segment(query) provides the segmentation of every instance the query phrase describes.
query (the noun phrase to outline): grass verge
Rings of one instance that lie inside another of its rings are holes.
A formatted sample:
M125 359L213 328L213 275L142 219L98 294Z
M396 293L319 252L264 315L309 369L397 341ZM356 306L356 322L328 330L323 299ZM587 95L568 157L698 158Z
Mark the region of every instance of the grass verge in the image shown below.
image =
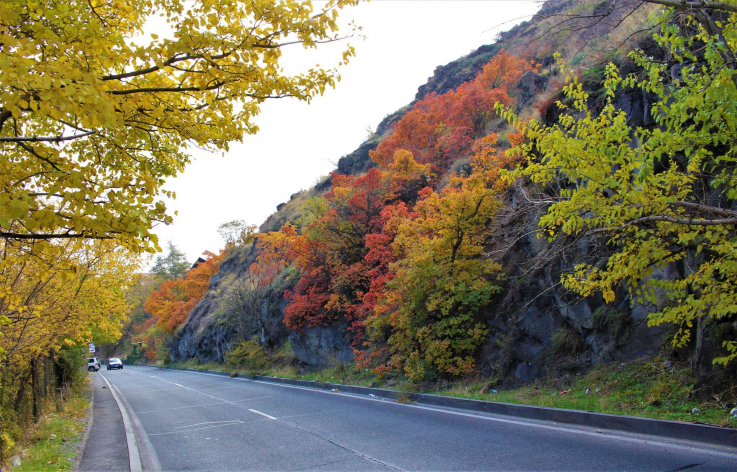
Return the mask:
M26 431L20 447L22 451L20 455L21 465L9 468L14 472L49 471L64 471L71 470L74 465L76 456L81 453L81 441L84 433L89 404L86 398L86 392L89 387L85 384L82 388L77 389L70 398L65 401L63 411L56 411L54 404L47 404L39 423L33 425Z
M239 369L218 363L200 364L195 360L171 364L167 367L219 371L243 374L251 374L394 389L403 392L427 393L482 400L643 417L701 423L737 428L737 418L730 417L729 413L737 398L737 386L733 386L726 391L708 398L701 398L695 390L696 381L687 365L673 364L660 357L627 363L614 363L597 366L588 373L514 388L501 388L493 378L472 377L452 382L413 384L399 376L380 376L365 370L357 370L351 365L339 365L319 370L303 371L297 366L289 364L250 369Z
M493 401L643 417L710 424L736 428L737 420L729 415L736 393L734 385L729 391L707 398L699 398L694 388L696 381L687 367L674 365L666 367L662 359L652 359L623 364L611 364L598 366L586 375L577 376L558 384L556 388L543 382L513 389L496 389L491 382L478 379L468 380L434 392L445 395Z

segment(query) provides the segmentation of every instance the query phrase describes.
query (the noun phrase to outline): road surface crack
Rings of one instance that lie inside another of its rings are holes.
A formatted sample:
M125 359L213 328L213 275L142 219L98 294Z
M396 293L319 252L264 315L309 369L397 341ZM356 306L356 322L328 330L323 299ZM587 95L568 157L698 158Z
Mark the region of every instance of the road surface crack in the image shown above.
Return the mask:
M290 469L290 472L297 472L305 470L311 470L317 467L321 467L339 463L344 462L345 462L345 458L340 460L332 461L324 463L312 465L306 467L302 467L297 469Z
M690 464L676 469L670 472L679 472L689 470L691 470L700 466L701 466L701 464L695 463L694 464Z
M299 430L314 436L335 446L370 462L384 466L394 470L405 472L403 469L372 457L350 448L320 434L302 427L295 420L292 426Z

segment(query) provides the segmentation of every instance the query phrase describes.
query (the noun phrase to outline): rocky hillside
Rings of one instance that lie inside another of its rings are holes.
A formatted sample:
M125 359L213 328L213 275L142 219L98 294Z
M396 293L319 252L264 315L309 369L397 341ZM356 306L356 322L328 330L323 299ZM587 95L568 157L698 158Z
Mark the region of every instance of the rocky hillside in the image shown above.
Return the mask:
M548 208L534 197L546 194L546 189L521 180L504 191L500 213L495 217L493 237L486 241L484 252L502 268L499 290L478 314L485 324L486 332L475 366L486 375L511 382L526 382L544 377L574 374L606 361L624 362L659 352L673 331L672 325L648 327L647 316L668 302L663 292L649 302L634 302L626 290L619 290L614 303L607 303L599 294L583 298L562 288L561 274L571 272L579 263L599 263L611 255L611 249L594 237L561 237L552 242L539 237L538 222ZM624 72L636 70L636 65L623 54L635 45L654 58L663 53L647 34L636 34L647 26L647 10L641 9L632 14L632 2L614 3L615 11L601 10L607 2L596 3L562 0L548 2L535 18L501 34L497 42L483 46L467 56L437 68L427 83L420 86L414 102L382 120L373 136L352 153L341 158L335 173L345 175L363 175L376 166L369 154L391 135L404 115L425 98L454 92L477 77L484 67L503 50L534 61L538 66L522 74L508 91L519 117L539 116L548 125L557 122L559 111L551 104L559 98L563 81L552 54L560 51L565 61L578 68L579 77L588 90L591 109L598 110L604 103L599 87L603 78L603 60L614 58ZM301 363L312 366L353 360L355 343L347 321L289 330L285 326L285 291L294 291L300 276L286 270L258 301L258 316L252 315L248 328L235 328L227 298L240 279L247 278L250 265L257 261L258 243L236 250L221 266L204 299L197 305L171 345L170 354L175 361L196 358L202 362L221 361L234 340L257 335L269 346L279 346L288 340ZM260 227L261 232L275 231L288 222L304 225L302 208L311 196L325 195L334 184L328 179L305 194L294 194ZM652 96L639 91L619 92L614 101L615 107L626 112L629 126L652 127ZM450 173L467 174L472 171L467 157L461 156L448 166L439 180L438 189L450 182ZM511 132L508 124L499 118L489 118L484 131L504 135ZM674 280L682 268L672 264L651 274L653 279ZM703 352L716 349L718 342L706 337ZM598 22L590 18L605 11L609 14ZM509 146L502 138L500 147Z

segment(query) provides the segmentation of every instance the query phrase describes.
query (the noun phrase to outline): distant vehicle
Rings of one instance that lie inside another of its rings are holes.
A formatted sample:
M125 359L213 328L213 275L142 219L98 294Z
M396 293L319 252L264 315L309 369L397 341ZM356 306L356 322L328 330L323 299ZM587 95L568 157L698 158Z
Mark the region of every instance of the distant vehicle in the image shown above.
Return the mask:
M123 369L123 365L122 361L118 358L112 358L107 361L107 370L118 369Z
M96 372L100 370L101 369L101 365L97 358L93 357L94 358L87 358L87 368L89 372Z

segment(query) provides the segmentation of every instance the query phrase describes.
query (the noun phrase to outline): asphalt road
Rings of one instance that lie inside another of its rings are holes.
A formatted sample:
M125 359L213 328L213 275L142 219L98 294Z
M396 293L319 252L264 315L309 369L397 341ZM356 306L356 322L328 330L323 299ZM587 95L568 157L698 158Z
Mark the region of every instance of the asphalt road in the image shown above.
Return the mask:
M502 470L721 471L737 471L737 450L700 444L571 426L416 405L407 405L381 399L198 373L126 366L122 371L100 371L115 388L135 425L144 469L181 470Z

